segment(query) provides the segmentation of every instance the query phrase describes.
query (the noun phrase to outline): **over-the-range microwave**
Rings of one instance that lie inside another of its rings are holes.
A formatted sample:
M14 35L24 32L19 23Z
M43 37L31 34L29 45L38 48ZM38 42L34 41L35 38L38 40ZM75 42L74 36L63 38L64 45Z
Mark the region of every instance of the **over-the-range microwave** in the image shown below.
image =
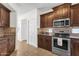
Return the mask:
M53 27L66 27L70 26L70 19L68 18L63 19L53 20Z

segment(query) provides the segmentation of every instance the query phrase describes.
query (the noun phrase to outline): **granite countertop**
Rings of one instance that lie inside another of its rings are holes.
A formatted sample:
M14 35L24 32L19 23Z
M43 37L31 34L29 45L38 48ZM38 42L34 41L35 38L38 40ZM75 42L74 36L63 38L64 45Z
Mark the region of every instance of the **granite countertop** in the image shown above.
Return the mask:
M37 34L40 35L50 36L54 36L51 34ZM79 39L79 36L70 36L70 38L74 38Z
M42 33L38 34L39 35L51 36L54 36L51 34L40 34Z

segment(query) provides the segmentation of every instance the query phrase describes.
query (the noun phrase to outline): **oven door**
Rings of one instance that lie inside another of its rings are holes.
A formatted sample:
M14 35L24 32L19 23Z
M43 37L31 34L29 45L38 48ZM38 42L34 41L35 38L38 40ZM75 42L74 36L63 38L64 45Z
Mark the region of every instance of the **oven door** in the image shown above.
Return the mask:
M58 43L58 38L54 38L53 41L53 47L59 48L64 50L68 50L68 40L67 40L64 38L62 38L62 46L59 46Z
M65 56L69 56L70 54L70 39L64 38L62 40L62 46L59 46L57 41L59 41L57 39L59 38L53 38L52 41L52 52L57 54L58 55Z

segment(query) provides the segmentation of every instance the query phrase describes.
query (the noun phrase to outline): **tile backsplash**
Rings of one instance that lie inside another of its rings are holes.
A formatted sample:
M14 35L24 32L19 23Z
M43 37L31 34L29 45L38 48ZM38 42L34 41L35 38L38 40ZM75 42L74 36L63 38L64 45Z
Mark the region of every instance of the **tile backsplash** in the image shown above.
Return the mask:
M79 28L78 27L74 27L73 29L72 27L72 33L79 34Z
M70 33L70 36L75 37L79 37L79 27L70 27L68 28L55 28L57 29L53 28L39 28L38 30L38 34L45 33L52 34L56 31L57 32L58 30L58 33L61 29L62 32L62 30L67 32L68 33ZM67 30L68 30L69 31L67 31Z
M71 34L71 36L78 37L79 37L79 27L72 27Z
M39 27L38 32L47 32L52 33L53 29L54 28L40 28Z
M41 28L39 29L38 30L38 34L43 35L52 36L53 35L52 31L53 33L53 28Z

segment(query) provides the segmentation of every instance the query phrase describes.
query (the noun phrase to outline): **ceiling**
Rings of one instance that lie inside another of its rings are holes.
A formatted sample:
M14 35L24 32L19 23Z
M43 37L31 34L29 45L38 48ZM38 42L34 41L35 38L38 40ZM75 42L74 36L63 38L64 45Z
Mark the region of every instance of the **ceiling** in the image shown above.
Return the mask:
M22 14L31 10L35 8L38 8L41 12L42 10L42 12L50 9L63 3L10 3L10 4L17 12L22 13Z
M12 6L10 7L11 10L13 10L13 11L15 10L17 12L21 14L23 14L35 8L38 8L41 12L44 12L47 11L51 9L52 10L52 8L54 8L56 6L63 4L63 3L4 3L5 6L9 6L10 5L10 6ZM9 5L6 5L9 4ZM11 7L13 7L11 8ZM13 9L12 9L13 8Z

